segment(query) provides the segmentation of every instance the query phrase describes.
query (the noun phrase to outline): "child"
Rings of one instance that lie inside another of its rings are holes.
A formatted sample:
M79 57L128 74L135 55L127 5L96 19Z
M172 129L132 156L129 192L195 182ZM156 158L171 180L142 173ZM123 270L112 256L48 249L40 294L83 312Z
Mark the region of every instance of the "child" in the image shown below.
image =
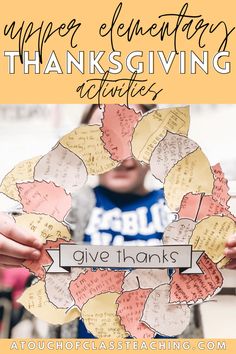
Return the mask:
M99 176L99 184L93 191L96 203L92 210L87 210L87 216L89 215L90 219L86 228L84 237L84 241L92 244L115 245L127 244L146 245L155 245L160 243L162 238L164 229L168 222L168 218L162 189L149 192L145 189L144 182L148 169L148 165L142 165L137 161L133 159L128 159L115 169ZM37 259L40 254L41 243L37 241L36 237L29 232L20 228L9 218L5 216L0 216L0 267L13 267L20 266L24 259ZM57 336L68 337L76 337L85 338L92 337L86 330L81 321L62 326L57 333ZM102 115L101 111L96 105L92 105L81 123L87 124L100 124ZM226 254L232 258L236 259L236 239L233 235L226 245ZM79 202L78 204L78 210L73 210L73 217L71 221L76 225L79 211ZM136 105L134 109L141 110L144 114L150 107L143 105ZM235 260L228 267L235 267Z
M149 192L144 185L145 178L148 171L148 165L143 165L131 158L124 161L116 168L99 176L99 185L94 189L94 193L96 202L95 206L91 211L91 216L87 227L85 231L84 242L98 245L120 245L124 244L129 245L157 245L161 243L163 232L169 221L163 193L162 189ZM101 112L97 106L93 105L82 121L82 123L97 124L101 124ZM85 328L82 321L79 321L78 328L77 337L82 338L94 338ZM142 105L138 105L133 108L145 112L149 107ZM72 210L74 218L73 223L76 224L76 210ZM79 202L78 204L78 214L79 212Z

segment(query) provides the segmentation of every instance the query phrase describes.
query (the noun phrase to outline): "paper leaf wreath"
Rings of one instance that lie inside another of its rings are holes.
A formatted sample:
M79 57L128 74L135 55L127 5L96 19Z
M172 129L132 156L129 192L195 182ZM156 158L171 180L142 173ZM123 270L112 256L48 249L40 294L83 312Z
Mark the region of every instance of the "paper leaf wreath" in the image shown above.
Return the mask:
M220 269L230 261L223 254L226 238L236 232L236 217L230 213L228 204L229 198L227 182L219 164L211 167L206 157L197 143L187 137L189 125L189 107L161 109L156 109L143 115L123 105L104 105L102 125L83 125L61 138L55 147L48 154L19 163L3 180L0 187L0 193L22 204L23 213L14 219L17 224L25 226L41 237L44 244L40 261L25 261L23 265L37 277L37 282L25 291L19 300L32 314L53 324L63 324L80 317L88 329L95 337L122 337L151 338L158 334L165 336L175 336L181 334L190 321L190 306L211 299L222 287L223 279ZM151 173L163 183L166 201L171 211L177 213L177 218L165 229L162 246L142 247L93 246L73 243L65 218L72 207L72 193L77 191L86 183L88 175L100 174L115 168L124 160L133 157L141 163L150 164ZM125 261L124 252L131 254L136 264Z

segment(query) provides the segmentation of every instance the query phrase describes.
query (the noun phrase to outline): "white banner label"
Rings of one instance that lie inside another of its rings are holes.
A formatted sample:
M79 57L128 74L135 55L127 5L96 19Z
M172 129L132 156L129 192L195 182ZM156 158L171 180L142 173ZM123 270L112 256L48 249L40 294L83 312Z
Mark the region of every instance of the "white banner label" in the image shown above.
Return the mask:
M47 272L50 273L62 273L69 272L68 268L73 267L112 268L126 268L130 269L145 268L183 268L181 273L192 274L201 274L202 272L197 263L203 252L201 251L192 251L192 245L176 245L137 247L139 246L98 246L71 244L60 244L60 249L48 249L47 251L54 262L48 267Z

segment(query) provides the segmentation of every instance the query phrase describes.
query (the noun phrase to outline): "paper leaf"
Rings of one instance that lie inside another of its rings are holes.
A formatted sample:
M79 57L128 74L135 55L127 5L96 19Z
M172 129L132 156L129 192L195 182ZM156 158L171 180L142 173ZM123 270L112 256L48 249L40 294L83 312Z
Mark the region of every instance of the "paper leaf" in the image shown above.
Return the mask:
M190 192L195 193L199 193L212 194L214 179L212 171L209 162L206 157L203 153L199 147L197 150L187 156L176 164L171 170L167 176L165 180L164 188L166 201L169 208L173 211L177 211L181 203L183 196Z
M31 230L31 232L40 237L42 242L51 241L55 241L58 239L62 239L68 241L72 238L67 227L60 222L59 222L52 217L48 215L40 214L28 213L30 214L25 214L19 215L14 217L16 224Z
M223 215L228 214L228 212L218 201L214 200L214 197L212 196L203 196L200 202L198 213L197 212L196 219L197 221L202 219L208 216L219 215Z
M101 138L105 145L105 147L111 155L112 160L120 161L124 160L132 156L131 145L131 141L134 129L134 128L141 117L141 113L137 113L133 110L124 105L123 106L114 104L112 105L105 105L104 110L101 130L103 134Z
M187 135L189 127L190 120L189 111L189 106L185 107L160 109L154 110L144 115L137 125L134 131L132 142L132 150L133 154L137 160L149 163L152 154L157 145L164 137L168 131L185 135Z
M61 325L72 321L75 319L80 317L80 312L76 307L67 312L63 309L59 309L55 307L52 303L50 303L47 297L45 290L45 283L42 281L40 281L25 290L23 294L17 301L22 304L25 308L35 316L43 321L45 321L54 325Z
M45 271L44 267L49 265L53 262L46 250L49 249L58 249L60 244L62 243L66 243L66 241L61 239L60 239L56 241L47 241L43 246L41 250L41 255L39 259L37 260L27 260L23 262L23 266L30 270L36 276L40 278L44 279L45 275Z
M131 271L125 276L124 281L122 287L123 291L131 291L139 288L146 289L154 288L160 285L169 281L169 277L166 269L135 269Z
M126 292L123 292L118 298L116 302L118 305L117 314L121 320L121 325L123 325L126 331L129 332L132 337L139 338L153 338L155 333L154 331L149 328L143 323L139 322L141 317L145 302L152 289L138 289Z
M194 194L190 192L185 195L184 196L181 202L180 207L178 213L178 217L181 219L186 218L194 220L196 220L197 215L199 211L199 208L201 200L203 195L201 193L195 194Z
M170 288L170 284L164 284L166 285L161 285L154 289L150 294L145 304L143 314L141 320L145 323L152 329L156 332L161 335L170 337L180 335L184 330L189 323L190 319L190 310L188 305L182 304L172 304L168 303Z
M154 150L151 156L150 165L151 173L158 179L163 183L167 175L177 162L181 161L186 156L194 151L198 148L198 144L186 137L181 135L176 134L169 132L167 132L166 136L163 138Z
M98 269L94 271L90 269L84 274L82 274L76 279L70 283L70 290L71 294L75 301L75 304L81 309L87 301L93 297L100 294L110 292L117 292L117 293L121 292L122 286L123 281L125 272L121 271L103 270Z
M16 165L4 178L0 186L0 191L9 197L17 201L20 201L19 191L18 191L16 183L23 182L28 182L33 181L34 177L33 178L34 172L34 168L36 164L40 158L40 156L24 161L23 161Z
M183 198L181 202L180 210L178 212L179 218L190 218L197 221L202 219L208 216L219 215L223 215L228 216L234 219L234 216L230 212L227 203L230 198L228 191L229 190L227 181L225 178L222 170L220 164L218 164L214 166L213 165L212 169L214 173L214 181L213 186L212 195L195 194L191 193L186 194Z
M53 182L36 182L20 183L16 183L19 191L21 202L23 206L23 210L27 213L38 213L47 214L53 217L59 221L62 221L67 214L71 206L71 196L67 194L63 188L55 186Z
M223 277L221 273L218 269L216 264L211 261L209 257L205 254L203 254L198 262L199 266L203 272L203 274L180 274L178 268L172 276L170 293L170 302L192 303L201 302L214 295L220 290L223 284Z
M230 198L229 191L228 182L226 178L225 177L220 164L219 163L212 167L215 177L215 179L213 191L213 196L214 200L218 201L221 205L227 209L228 209L228 207L227 203Z
M100 338L124 338L128 336L123 326L121 326L119 318L116 313L117 313L117 306L116 301L119 296L119 293L104 293L106 294L101 294L89 300L83 307L81 312L81 316L88 331L92 333L95 337Z
M63 187L67 193L71 193L79 189L86 183L87 179L87 171L85 166L82 160L76 155L69 150L65 148L59 143L55 148L41 158L38 162L35 167L35 172L34 176L35 180L40 181L53 182L57 186Z
M202 219L208 216L217 215L223 215L226 211L224 207L218 202L213 199L212 195L206 196L202 194L197 194L187 193L183 198L181 202L180 209L178 212L179 218L190 218L193 220L197 221Z
M78 156L84 163L87 169L88 174L93 175L101 174L111 170L117 166L119 162L112 160L109 153L104 147L102 140L101 141L102 132L99 125L83 125L78 128L74 130L70 133L64 136L60 141L61 145L68 149Z
M45 288L49 301L55 306L59 308L69 308L74 304L74 300L72 296L71 295L69 288L70 282L76 279L80 274L85 272L85 269L81 268L72 268L70 273L60 273L56 274L50 273L46 273L45 280Z
M204 250L210 259L215 263L221 262L221 267L229 262L229 259L224 256L225 243L226 243L228 237L232 235L236 232L236 223L230 218L226 216L211 216L200 221L196 226L191 237L190 242L193 246L193 250Z
M163 239L163 244L165 245L184 244L188 244L196 224L193 220L187 219L180 219L178 220L173 222L167 226L164 232Z

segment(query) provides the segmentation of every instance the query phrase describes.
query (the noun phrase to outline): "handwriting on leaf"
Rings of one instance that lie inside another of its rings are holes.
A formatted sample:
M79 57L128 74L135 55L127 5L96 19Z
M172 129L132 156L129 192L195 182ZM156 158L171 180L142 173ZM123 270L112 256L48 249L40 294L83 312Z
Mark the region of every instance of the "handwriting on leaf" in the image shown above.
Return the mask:
M34 172L34 168L40 157L35 157L35 158L23 161L16 165L15 168L10 171L4 178L0 186L0 192L4 193L6 195L15 200L20 201L19 191L18 191L16 183L33 181L34 177L33 178Z
M124 105L106 105L104 109L102 124L103 123L101 130L103 134L101 138L105 145L105 148L110 152L112 160L120 161L124 160L132 156L131 145L131 141L134 129L134 128L141 117L141 113L137 113L133 110Z
M21 202L23 206L23 210L28 213L40 213L47 214L53 217L59 221L62 221L67 214L71 207L71 196L67 194L63 188L55 186L53 182L48 183L43 181L43 182L36 182L21 183L17 183L17 187L19 191Z
M214 200L218 201L219 203L227 209L228 207L227 203L230 198L229 191L228 182L226 178L225 177L220 164L219 163L212 167L215 177L213 192L213 196Z
M62 243L66 243L66 241L62 239L60 239L56 241L47 241L43 246L41 250L41 255L39 259L37 260L28 260L24 261L23 266L27 268L32 272L38 277L44 279L45 275L45 271L44 267L49 265L53 262L51 258L47 252L47 249L58 249L60 244Z
M141 161L148 163L154 150L157 145L165 136L167 131L169 131L185 135L187 135L189 127L190 120L189 113L189 107L181 107L177 108L170 108L155 110L148 113L143 116L142 120L140 120L135 129L132 141L132 150L135 158Z
M39 281L24 291L23 295L18 300L23 306L35 316L42 320L55 325L60 325L65 323L70 322L75 319L80 317L80 311L76 308L71 309L68 313L65 309L60 309L56 308L53 304L49 302L45 290L45 284L43 281Z
M19 215L14 217L17 225L19 225L31 230L31 232L40 237L42 242L51 241L55 241L59 238L68 241L72 238L67 227L52 217L48 215L40 214L28 213L30 214L25 214Z
M154 289L150 294L145 304L143 314L141 320L149 326L153 330L161 335L170 336L170 337L180 335L184 330L188 324L190 320L190 310L188 305L182 304L175 305L168 302L170 290L170 284L164 284Z
M213 174L208 160L201 150L200 147L192 153L188 155L176 164L171 170L167 176L165 182L164 186L165 196L167 203L169 207L172 211L178 211L182 198L189 192L196 193L200 193L211 194L212 192L214 180Z
M121 325L123 325L126 331L129 332L132 337L141 338L151 338L154 336L155 332L149 328L143 323L139 322L142 315L143 308L147 298L152 290L153 289L137 289L131 291L123 292L118 298L116 302L118 305L117 314L121 320Z
M228 237L232 235L236 232L236 223L230 218L226 216L211 216L200 221L196 226L191 237L190 242L193 246L193 250L204 250L207 255L213 262L217 263L221 262L221 266L227 264L229 260L224 255L225 244Z
M188 244L191 237L196 224L193 220L187 219L180 219L176 221L175 221L168 225L164 232L163 239L163 244L178 244Z
M101 139L102 135L102 132L99 125L83 125L78 128L74 130L70 133L64 136L60 141L61 145L68 149L81 158L85 165L87 169L88 174L95 175L103 173L111 170L118 165L118 162L111 159L109 152L105 149L103 143Z
M219 292L223 284L223 277L216 264L210 260L210 258L205 254L203 254L198 262L199 266L203 272L203 274L191 274L185 275L180 273L178 268L172 276L170 294L170 301L172 302L195 303L200 301L201 302L205 300L210 296L214 296L218 290Z
M117 315L117 306L116 301L119 296L119 293L104 293L96 296L89 300L83 307L81 312L81 316L88 331L90 331L95 337L100 338L126 338L127 334L124 328L120 323L120 319Z
M129 291L134 290L139 288L146 289L154 288L160 285L169 281L169 277L166 269L134 269L131 271L125 276L122 288L125 291Z
M61 308L67 308L71 307L74 303L74 299L71 295L69 288L70 282L76 279L80 274L85 272L85 269L81 268L72 268L70 273L60 273L56 274L52 273L47 273L45 277L45 288L49 301L53 303L56 307Z
M103 293L112 292L121 292L121 289L124 277L125 272L121 271L103 270L99 270L94 271L90 269L84 274L82 274L76 279L70 283L70 290L71 294L75 301L76 305L81 309L85 303L91 298L95 296Z
M198 147L197 143L184 136L176 134L169 132L167 132L166 136L162 139L154 150L151 157L150 162L150 168L153 175L162 182L164 182L167 175L176 163L180 161L189 154L196 150Z
M71 193L79 189L86 183L87 179L87 171L85 166L82 160L76 155L69 150L65 148L59 143L55 148L42 157L38 162L35 167L35 171L34 176L35 180L40 181L53 182L57 186L63 187L67 193Z

